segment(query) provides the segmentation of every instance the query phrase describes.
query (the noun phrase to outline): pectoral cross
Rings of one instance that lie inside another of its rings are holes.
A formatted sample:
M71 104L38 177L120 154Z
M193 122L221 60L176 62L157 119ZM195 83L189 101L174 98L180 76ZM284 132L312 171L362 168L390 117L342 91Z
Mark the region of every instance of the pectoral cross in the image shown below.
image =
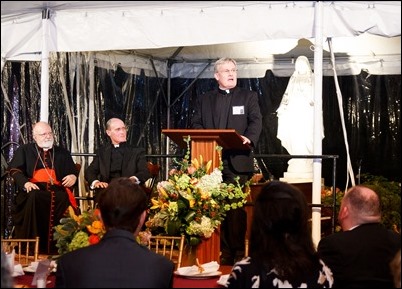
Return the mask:
M51 175L52 174L49 174L47 170L48 168L52 169L51 164L52 164L51 161L50 154L48 150L44 150L43 156L45 169L49 177L49 181L52 186L54 183L53 179Z

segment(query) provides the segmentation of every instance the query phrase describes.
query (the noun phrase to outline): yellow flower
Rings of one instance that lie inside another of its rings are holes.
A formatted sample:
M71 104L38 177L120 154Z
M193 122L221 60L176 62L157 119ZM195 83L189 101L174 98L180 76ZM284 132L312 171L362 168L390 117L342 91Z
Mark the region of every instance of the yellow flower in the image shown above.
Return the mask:
M197 159L198 158L194 158L191 162L193 166L196 170L199 169L199 163ZM201 159L202 159L202 158L200 155Z
M159 187L161 188L158 188L158 192L164 197L168 197L167 193L166 192L163 187Z
M212 160L211 160L207 162L205 170L206 170L208 173L212 165Z
M74 210L70 205L68 208L70 218L74 219L75 221L79 223L80 221L80 220L79 216L76 215Z
M168 205L166 203L159 199L157 200L153 198L151 200L152 205L150 209L153 210L159 208L167 207Z
M189 202L189 206L190 208L194 208L195 204L196 204L196 200L194 199L190 199Z

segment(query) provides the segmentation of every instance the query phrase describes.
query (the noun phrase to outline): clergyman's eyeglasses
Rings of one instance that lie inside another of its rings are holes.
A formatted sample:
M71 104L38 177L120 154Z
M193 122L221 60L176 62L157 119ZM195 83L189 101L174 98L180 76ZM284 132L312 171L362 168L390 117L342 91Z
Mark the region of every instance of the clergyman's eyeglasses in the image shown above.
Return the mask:
M53 132L46 132L48 133L36 134L36 135L43 138L49 136L53 136Z
M226 74L232 74L237 73L238 70L236 69L229 69L231 70L227 69L226 70L222 70L219 72Z

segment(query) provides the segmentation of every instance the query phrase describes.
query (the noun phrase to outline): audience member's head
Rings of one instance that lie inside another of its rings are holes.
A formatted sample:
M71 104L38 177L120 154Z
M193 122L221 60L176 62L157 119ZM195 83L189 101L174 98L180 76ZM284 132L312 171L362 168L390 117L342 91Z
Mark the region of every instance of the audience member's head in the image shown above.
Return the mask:
M10 270L10 266L5 253L3 249L3 246L1 246L1 288L13 288L14 286L14 284L11 271Z
M401 288L401 250L399 250L393 259L390 264L391 271L394 279L394 284L395 288Z
M107 230L114 229L123 229L132 232L137 235L142 226L147 214L146 212L147 208L147 197L143 189L132 180L129 178L123 177L112 180L107 188L99 194L98 204L101 214L103 222Z
M367 223L377 223L381 221L381 212L380 199L377 193L371 189L361 185L357 185L349 189L345 194L342 200L338 216L338 220L341 225L343 231L346 231L355 226Z
M274 268L278 271L278 275L289 279L302 277L304 270L316 268L318 260L311 234L311 229L308 222L308 206L304 194L296 187L290 184L279 181L273 181L262 187L254 205L254 215L252 223L250 241L250 256L262 265L267 264L269 268Z

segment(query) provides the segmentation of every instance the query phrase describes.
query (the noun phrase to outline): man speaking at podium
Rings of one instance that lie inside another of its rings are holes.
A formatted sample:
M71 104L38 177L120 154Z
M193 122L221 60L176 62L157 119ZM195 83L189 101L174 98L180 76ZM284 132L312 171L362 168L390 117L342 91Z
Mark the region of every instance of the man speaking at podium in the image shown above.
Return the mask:
M257 93L237 87L237 65L235 60L230 58L221 58L214 64L214 76L218 83L218 90L209 91L203 95L198 97L191 123L191 128L196 129L235 129L240 134L244 144L248 144L251 148L255 147L260 135L262 128L262 118L259 106ZM221 265L232 265L244 256L245 237L247 226L247 217L244 208L237 209L228 211L226 217L221 226ZM244 150L224 149L222 153L223 169L223 181L227 183L235 183L235 177L239 177L240 184L244 184L253 175L253 150Z

